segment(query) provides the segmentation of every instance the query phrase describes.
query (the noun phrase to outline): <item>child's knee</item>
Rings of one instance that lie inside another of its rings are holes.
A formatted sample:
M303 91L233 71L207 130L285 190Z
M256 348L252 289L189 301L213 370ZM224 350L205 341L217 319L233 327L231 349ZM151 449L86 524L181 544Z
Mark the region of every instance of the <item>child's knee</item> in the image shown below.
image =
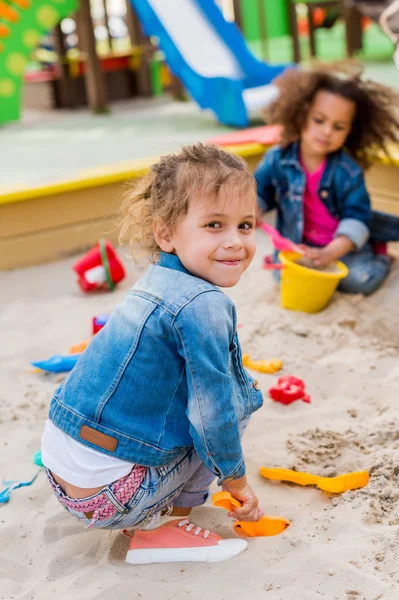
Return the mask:
M376 259L369 263L369 264L357 265L350 268L348 276L341 281L338 289L345 293L369 295L373 293L380 287L390 271L390 264L389 260L378 260Z

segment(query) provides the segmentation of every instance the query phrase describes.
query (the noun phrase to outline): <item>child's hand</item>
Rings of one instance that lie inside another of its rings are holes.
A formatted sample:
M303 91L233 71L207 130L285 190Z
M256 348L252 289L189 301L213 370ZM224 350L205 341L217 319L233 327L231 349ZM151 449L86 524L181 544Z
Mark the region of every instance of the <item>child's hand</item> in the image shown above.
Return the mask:
M317 248L301 245L302 250L304 251L305 257L313 261L315 266L323 267L340 258L354 249L354 243L347 237L343 235L337 237L331 242L323 248Z
M242 504L241 508L236 508L230 512L228 516L239 521L259 521L265 513L259 506L259 501L257 497L250 486L248 484L245 476L239 479L223 482L222 489L229 492L233 498L237 499Z
M304 246L301 246L304 252L305 257L312 261L316 267L322 267L326 266L335 260L334 254L327 246L323 248L316 248Z

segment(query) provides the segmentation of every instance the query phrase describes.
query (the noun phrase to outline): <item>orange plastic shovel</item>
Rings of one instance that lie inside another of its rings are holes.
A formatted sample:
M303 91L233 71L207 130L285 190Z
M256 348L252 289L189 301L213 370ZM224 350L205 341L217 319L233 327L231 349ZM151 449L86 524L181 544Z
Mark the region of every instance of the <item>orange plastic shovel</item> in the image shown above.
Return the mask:
M241 537L275 536L281 533L287 528L290 523L288 520L282 517L274 516L264 516L257 522L252 522L240 521L234 523L234 529L236 534ZM241 504L239 501L232 497L230 493L225 491L221 491L213 495L212 500L214 505L230 511L235 507L239 508Z
M359 489L368 485L369 475L367 471L353 472L347 474L343 474L335 477L321 477L304 472L300 472L279 468L272 468L260 467L260 473L264 478L273 480L288 481L304 486L309 485L316 485L320 489L329 493L342 493L349 490Z

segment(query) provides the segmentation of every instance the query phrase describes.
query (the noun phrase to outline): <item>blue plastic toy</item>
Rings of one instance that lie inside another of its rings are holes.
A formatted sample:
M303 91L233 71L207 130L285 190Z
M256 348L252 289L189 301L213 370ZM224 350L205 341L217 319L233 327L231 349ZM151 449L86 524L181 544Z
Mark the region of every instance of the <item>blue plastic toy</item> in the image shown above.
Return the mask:
M16 489L21 487L30 486L35 480L42 469L40 469L34 476L31 480L24 482L14 481L16 480L8 481L3 481L2 484L6 487L0 491L0 504L7 503L10 499L11 493Z
M77 353L78 354L62 355L55 355L45 360L41 361L35 361L31 363L33 366L48 372L57 373L67 372L72 370L81 355Z

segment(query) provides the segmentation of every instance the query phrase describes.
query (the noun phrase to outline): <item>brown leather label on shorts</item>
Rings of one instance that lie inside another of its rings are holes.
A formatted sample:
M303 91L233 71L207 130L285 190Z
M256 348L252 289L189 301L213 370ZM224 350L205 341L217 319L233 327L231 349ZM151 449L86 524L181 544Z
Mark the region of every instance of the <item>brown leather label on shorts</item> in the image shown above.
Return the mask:
M109 451L114 452L117 446L118 442L116 438L109 436L94 429L88 426L83 425L80 430L79 434L81 438L91 443Z

